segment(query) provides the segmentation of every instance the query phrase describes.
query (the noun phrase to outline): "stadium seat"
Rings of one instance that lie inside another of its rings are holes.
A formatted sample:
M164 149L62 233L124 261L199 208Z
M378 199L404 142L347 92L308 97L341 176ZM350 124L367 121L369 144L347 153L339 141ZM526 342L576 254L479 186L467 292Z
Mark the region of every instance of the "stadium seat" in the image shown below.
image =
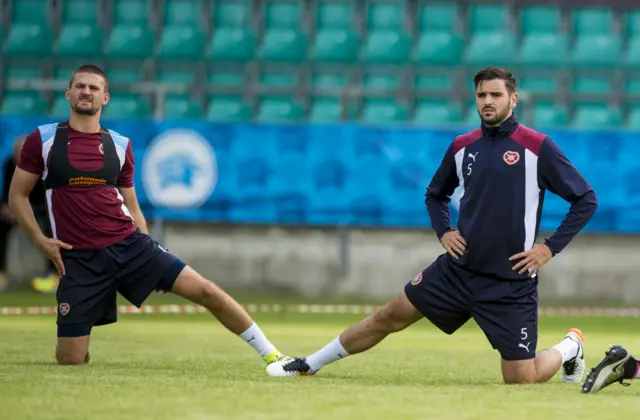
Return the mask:
M403 25L405 17L407 4L405 0L392 1L378 0L371 0L367 2L366 17L367 29L371 31L380 30L389 30L398 32L403 30Z
M531 124L541 128L558 128L566 125L568 121L567 111L565 107L553 103L539 102L534 105L532 115L533 113Z
M572 78L572 93L579 95L610 95L613 90L613 83L611 78L603 77L586 77L579 76Z
M449 3L443 2L435 2L431 3L419 3L417 21L418 29L421 33L426 31L441 32L451 32L457 29L458 9L458 5L454 2Z
M613 129L622 125L622 117L621 110L614 106L610 106L603 104L580 104L575 106L575 110L573 118L570 124L573 128L590 129Z
M416 105L415 114L413 120L414 123L421 126L431 126L435 127L440 125L455 124L462 121L462 110L460 105L456 103L450 103L446 101L419 101Z
M27 23L41 25L50 25L50 15L52 2L49 0L13 0L12 15L11 23L16 24L18 23L23 24Z
M242 88L244 81L244 74L239 71L220 71L214 70L208 74L207 79L207 83L211 86L215 87L230 88Z
M61 2L62 8L62 25L75 24L96 25L100 22L101 8L101 4L100 0L67 0Z
M232 28L236 29L248 27L251 23L252 5L250 0L216 0L213 5L212 11L213 15L213 25L214 29L227 28Z
M364 101L362 112L360 119L361 122L371 124L387 124L405 122L408 120L409 114L408 107L400 104L393 100L381 99L369 99Z
M52 107L48 115L52 117L68 117L70 110L70 106L69 102L64 95L57 95L54 99Z
M504 31L505 29L510 27L511 18L508 6L501 4L471 4L468 10L468 18L467 16L468 25L472 33L481 32L489 32Z
M423 91L438 92L445 93L454 88L454 77L451 73L441 74L428 73L426 74L419 74L414 77L414 91L418 92Z
M47 111L47 106L44 100L35 92L6 92L0 107L0 114L18 116L26 115L35 116L39 116L46 115Z
M303 3L296 0L266 0L265 9L265 23L267 30L274 29L293 29L297 30L301 27L301 23L303 20L302 13Z
M107 118L138 119L144 119L150 116L151 112L151 107L147 100L135 94L119 94L112 97L108 105L104 108L103 115Z
M109 36L106 47L106 53L110 58L119 59L130 59L134 58L141 59L145 59L153 54L153 48L155 39L152 31L145 26L134 24L120 24L113 27Z
M307 53L307 34L302 32L297 29L286 29L274 28L266 31L259 45L257 55L259 59L267 61L282 62L300 62L306 59Z
M473 34L466 50L463 56L463 61L467 64L480 66L491 65L510 65L515 61L516 51L516 41L514 33L507 31L496 31L494 32L477 32Z
M60 33L56 41L54 48L54 54L61 57L73 57L94 58L102 56L103 36L103 29L94 25L96 24L74 23L67 23L60 29Z
M396 91L397 93L401 86L401 80L399 74L389 73L377 73L374 71L369 71L362 76L361 86L364 92L365 98L368 96L377 96L379 92L384 98L394 96Z
M136 83L143 82L145 79L144 73L143 73L138 69L126 69L119 67L109 68L106 69L109 79L110 84L127 83Z
M208 52L208 56L213 60L218 61L238 62L249 61L253 59L255 54L257 36L253 29L249 27L240 27L236 28L226 27L215 28Z
M149 22L149 18L153 9L152 0L113 0L113 26L125 25L142 26L146 28Z
M202 111L201 105L194 99L187 95L169 94L166 98L164 103L163 114L165 119L195 119L200 118Z
M346 88L349 84L349 77L345 73L316 71L310 75L310 81L309 79L310 86L318 96L329 95L339 96L342 92L342 89Z
M234 122L247 121L251 120L253 111L250 105L242 100L240 97L214 97L209 100L208 107L206 113L206 119L210 121L229 122Z
M52 48L52 31L51 26L33 23L14 23L10 28L4 47L5 53L9 56L32 56L41 57L50 55Z
M539 34L557 34L561 29L561 9L557 6L525 6L522 7L520 27L521 31L524 35Z
M402 64L409 60L411 53L411 37L406 33L391 29L383 29L379 30L371 30L365 40L361 50L360 57L363 62L371 64Z
M164 1L163 22L164 26L187 26L193 28L199 27L203 6L200 0L171 0L169 1Z
M262 71L259 75L259 82L260 87L269 89L270 88L280 89L285 88L291 89L295 88L298 84L298 74L294 72L278 71Z
M14 63L9 63L4 71L4 75L5 81L10 81L25 80L42 78L44 74L43 68L32 65L22 65Z
M577 37L572 57L572 64L576 66L585 67L615 67L620 64L622 56L622 38L614 34L606 34L590 33Z
M623 23L626 30L625 32L628 37L640 36L640 9L633 10L623 11Z
M632 130L640 130L640 106L637 105L630 108L626 121L625 128Z
M534 94L550 95L556 93L560 88L557 77L555 75L551 76L526 76L520 79L518 91Z
M589 34L594 35L600 35L611 34L613 30L614 19L613 12L609 9L605 7L583 7L585 8L576 7L571 12L571 21L574 34L581 35L585 35Z
M304 116L304 110L302 106L290 98L270 97L266 97L260 99L256 120L262 122L296 122L302 120Z
M436 65L455 65L459 63L462 55L464 40L462 35L456 32L442 31L432 31L430 30L421 32L412 55L412 61L419 64Z
M640 97L640 79L636 77L634 78L629 78L625 81L624 92L625 95L635 97Z
M315 37L310 53L310 59L320 62L339 62L350 63L357 59L360 43L360 39L354 32L349 29L319 29Z
M311 105L309 115L309 121L313 123L337 123L343 121L343 105L340 98L334 97L316 97L311 99ZM347 121L354 119L356 115L354 108L349 107L346 115Z
M634 68L640 68L640 34L632 36L628 41L627 49L624 52L623 64L627 67Z
M566 34L546 33L533 33L524 35L519 49L518 59L518 63L530 67L558 67L562 66L566 63L569 52L569 38Z
M318 0L316 11L316 27L318 31L325 30L348 30L352 29L352 25L355 17L355 5L352 1L348 0L337 1L333 0Z
M176 60L180 59L193 60L195 61L201 59L205 51L206 33L201 29L195 26L183 25L173 25L171 26L165 26L162 31L158 45L158 57L164 59L171 59Z
M195 78L195 73L191 70L183 70L170 68L166 68L160 67L157 72L156 81L160 83L182 85L193 85Z

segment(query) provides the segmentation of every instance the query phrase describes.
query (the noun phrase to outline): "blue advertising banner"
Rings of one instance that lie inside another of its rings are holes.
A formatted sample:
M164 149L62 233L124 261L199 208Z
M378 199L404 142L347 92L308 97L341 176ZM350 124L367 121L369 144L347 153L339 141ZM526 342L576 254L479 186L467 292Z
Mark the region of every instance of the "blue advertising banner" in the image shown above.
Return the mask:
M411 128L381 128L352 125L280 125L224 124L202 121L104 121L103 125L131 139L136 161L135 181L140 200L147 217L159 216L166 220L335 226L366 226L412 228L428 228L430 224L424 203L425 189L452 139L469 129L432 130ZM600 208L586 231L606 233L640 233L640 183L636 178L639 166L636 156L640 155L640 138L636 132L588 132L555 130L547 132L588 179L598 194ZM15 136L33 131L38 125L53 121L47 118L6 117L0 117L1 153L5 157L9 156ZM570 208L567 202L547 192L541 225L542 231L554 231ZM457 214L452 204L452 218L455 222Z

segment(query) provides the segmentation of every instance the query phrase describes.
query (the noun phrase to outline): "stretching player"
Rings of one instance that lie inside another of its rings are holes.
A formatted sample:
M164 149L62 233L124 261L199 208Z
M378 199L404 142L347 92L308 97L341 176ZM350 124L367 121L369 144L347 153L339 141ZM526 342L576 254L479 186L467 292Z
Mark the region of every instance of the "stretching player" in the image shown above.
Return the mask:
M19 223L42 252L55 263L62 277L57 292L58 313L56 359L61 364L77 365L89 361L90 334L93 327L117 322L117 291L138 308L154 290L171 292L207 308L228 330L238 335L256 350L266 363L288 359L275 348L240 305L214 283L206 279L156 243L148 234L146 222L138 203L133 181L134 163L130 139L100 126L101 109L110 101L106 74L96 65L83 65L73 73L66 94L71 108L69 121L40 126L27 137L10 188L10 206ZM39 228L29 201L29 194L40 176L45 184L47 206L53 237L46 237Z
M306 358L298 358L269 365L266 371L273 376L292 376L313 374L329 363L372 348L390 334L404 329L425 317L447 334L452 334L472 317L502 357L502 375L505 383L534 383L547 381L562 367L563 382L581 382L585 368L582 332L571 328L562 341L549 349L536 352L538 333L537 271L564 248L587 223L595 212L597 205L595 192L549 137L519 124L512 112L517 103L516 81L506 69L488 68L475 75L477 109L482 121L482 127L457 137L452 143L426 191L426 203L433 227L446 252L406 285L403 292L372 315L348 329L321 350ZM535 244L545 189L572 203L570 211L556 232L542 244ZM458 231L451 228L448 203L457 186L462 186Z
M592 368L585 381L582 386L581 393L595 393L608 386L617 382L625 386L631 385L622 381L626 379L640 379L640 361L634 358L628 350L619 345L614 345L606 352L604 357L599 364Z

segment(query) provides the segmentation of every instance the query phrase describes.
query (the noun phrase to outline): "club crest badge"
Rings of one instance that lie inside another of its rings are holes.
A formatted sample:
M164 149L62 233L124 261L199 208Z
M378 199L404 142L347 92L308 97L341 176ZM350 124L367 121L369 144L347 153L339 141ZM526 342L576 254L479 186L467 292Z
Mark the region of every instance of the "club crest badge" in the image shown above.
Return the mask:
M506 151L503 156L503 160L509 165L511 165L515 164L520 160L520 156L518 152L510 151Z
M67 303L60 303L59 306L59 312L62 316L66 316L69 313L70 309L70 305Z
M411 285L417 285L420 283L421 283L423 276L422 272L419 272L411 282Z

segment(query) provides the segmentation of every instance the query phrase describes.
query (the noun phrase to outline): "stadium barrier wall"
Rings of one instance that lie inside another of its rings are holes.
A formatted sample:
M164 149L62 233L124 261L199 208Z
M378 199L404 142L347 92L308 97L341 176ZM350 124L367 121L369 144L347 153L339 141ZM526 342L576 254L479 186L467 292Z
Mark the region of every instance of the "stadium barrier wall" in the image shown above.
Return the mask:
M401 286L442 251L430 228L424 204L424 190L451 140L468 127L433 130L400 127L380 128L351 125L332 126L223 124L200 121L104 121L104 126L131 138L136 158L136 187L146 215L151 221L164 220L163 243L207 276L230 288L282 288L310 295L327 294L355 294L382 298L396 294ZM587 230L541 273L541 297L564 299L601 299L640 302L640 290L634 259L639 240L634 236L640 232L640 188L635 176L638 167L635 156L640 149L637 133L557 130L548 132L595 188L601 206ZM13 138L51 120L44 118L0 118L3 155L8 156ZM23 278L40 268L40 259L18 235L11 252L20 254L19 262L10 262L9 273ZM555 231L568 209L568 204L548 193L541 223L542 232ZM454 223L457 215L452 205Z

